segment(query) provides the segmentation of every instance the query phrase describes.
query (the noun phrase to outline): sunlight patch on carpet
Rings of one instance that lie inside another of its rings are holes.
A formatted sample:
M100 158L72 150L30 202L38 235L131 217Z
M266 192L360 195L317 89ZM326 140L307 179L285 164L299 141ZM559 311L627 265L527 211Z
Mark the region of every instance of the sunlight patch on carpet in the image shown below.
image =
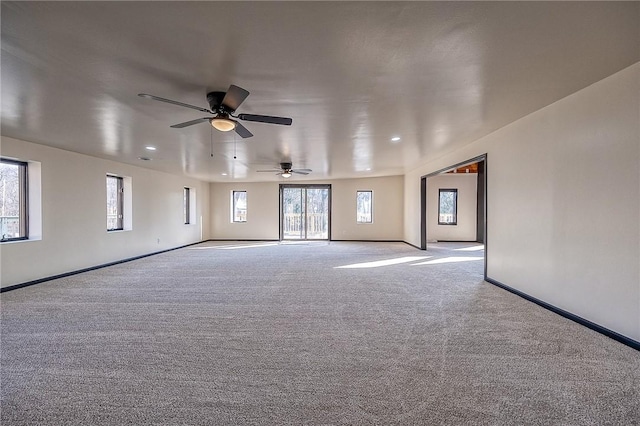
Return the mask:
M373 268L394 265L411 262L426 259L433 256L408 256L406 257L367 262L347 265L335 267L335 269L346 269L369 268Z
M452 263L483 260L483 257L447 257L445 258L435 259L424 262L416 263L411 265L411 266L439 264Z

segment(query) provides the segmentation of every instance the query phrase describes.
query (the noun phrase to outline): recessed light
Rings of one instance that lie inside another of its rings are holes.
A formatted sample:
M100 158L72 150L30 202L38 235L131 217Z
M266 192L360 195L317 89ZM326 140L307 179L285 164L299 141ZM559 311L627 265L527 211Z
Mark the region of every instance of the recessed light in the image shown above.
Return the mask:
M147 150L154 151L157 149L157 148L153 146L147 146L145 147Z
M222 176L227 176L227 173L221 173Z
M146 161L151 161L151 158L147 157L138 157L139 160Z
M398 142L402 139L398 136L395 136L391 138L391 141L394 142Z
M371 170L371 168L367 168L364 170L369 171Z

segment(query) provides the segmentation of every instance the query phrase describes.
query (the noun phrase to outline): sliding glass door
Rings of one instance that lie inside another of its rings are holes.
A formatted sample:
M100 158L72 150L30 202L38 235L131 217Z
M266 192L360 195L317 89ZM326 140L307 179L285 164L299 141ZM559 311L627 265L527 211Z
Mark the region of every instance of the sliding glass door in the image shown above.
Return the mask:
M281 185L280 189L281 207L281 239L314 240L328 240L330 236L330 185Z

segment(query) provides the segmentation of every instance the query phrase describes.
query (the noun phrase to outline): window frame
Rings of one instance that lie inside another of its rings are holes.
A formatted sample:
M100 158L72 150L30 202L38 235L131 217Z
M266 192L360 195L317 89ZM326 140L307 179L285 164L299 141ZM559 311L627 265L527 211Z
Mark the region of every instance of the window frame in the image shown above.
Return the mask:
M246 190L241 190L237 191L232 189L231 198L231 219L232 223L247 223L248 205L248 199ZM236 193L244 193L245 206L245 210L244 219L241 218L237 220L236 211Z
M457 218L458 196L458 188L440 188L438 195L438 225L442 225L453 226L457 225ZM441 221L441 217L442 213L441 211L442 205L442 193L454 193L453 208L453 222L445 222Z
M185 225L191 224L191 188L187 187L183 187L183 220Z
M18 192L19 204L18 208L19 228L19 236L17 237L4 238L4 235L0 235L0 243L27 240L29 239L29 214L28 169L28 163L23 161L16 160L0 157L0 162L3 163L18 166Z
M107 193L107 232L120 231L124 231L124 177L110 174L106 174L107 184L109 179L115 179L117 183L116 186L116 228L109 228L109 209L108 190Z
M373 224L373 190L356 190L356 224ZM358 201L360 193L369 193L369 220L362 221L360 218L359 205Z

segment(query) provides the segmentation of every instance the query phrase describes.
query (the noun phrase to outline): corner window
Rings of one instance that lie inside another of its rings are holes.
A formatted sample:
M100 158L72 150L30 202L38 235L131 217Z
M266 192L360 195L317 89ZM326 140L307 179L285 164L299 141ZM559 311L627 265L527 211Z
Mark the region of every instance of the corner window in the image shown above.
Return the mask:
M190 188L186 187L184 187L183 194L183 216L184 224L189 224L192 222L190 221L191 215L191 205Z
M439 189L438 225L457 225L457 189Z
M356 199L357 207L356 216L357 214L357 223L372 223L372 191L368 190L366 191L357 191Z
M23 240L28 238L28 229L27 204L28 200L27 189L27 163L4 159L0 159L0 231L1 241L8 241Z
M107 175L106 179L107 197L107 231L123 230L124 206L124 181L122 177Z
M232 191L232 222L246 222L247 218L247 195L246 191Z

